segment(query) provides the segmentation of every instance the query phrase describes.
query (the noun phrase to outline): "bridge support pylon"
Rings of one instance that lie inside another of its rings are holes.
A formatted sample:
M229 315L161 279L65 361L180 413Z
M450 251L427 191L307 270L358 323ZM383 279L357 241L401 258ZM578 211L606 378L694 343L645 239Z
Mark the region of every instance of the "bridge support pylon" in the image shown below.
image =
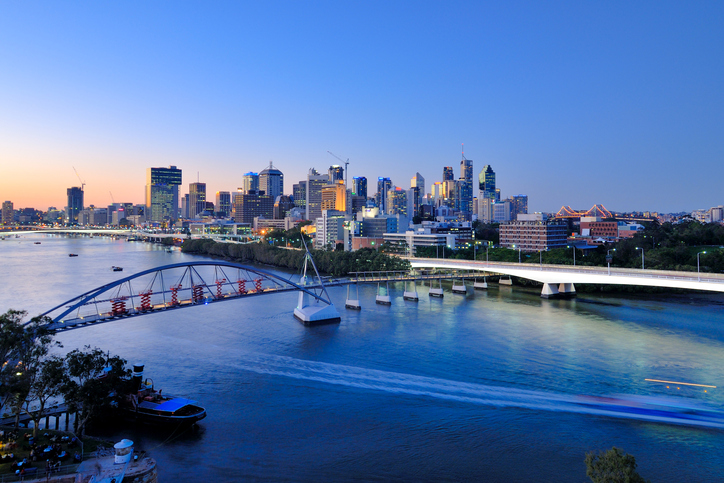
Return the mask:
M416 285L415 280L411 281L412 285L412 290L408 292L408 283L409 282L405 281L405 287L403 297L404 300L415 301L419 301L419 297L416 289Z
M442 286L442 279L439 279L439 287L435 288L434 286L433 288L433 282L431 279L430 284L429 296L432 297L436 297L443 298L444 294Z
M345 306L348 309L357 310L361 310L361 306L359 300L359 285L355 283L356 291L356 298L354 299L351 298L351 285L347 285L347 294Z
M486 277L483 277L483 282L479 282L477 278L474 281L473 288L477 290L486 290L488 287L487 281Z
M455 280L453 280L452 289L450 290L454 293L459 294L467 294L467 287L463 278L459 283Z
M576 296L576 291L573 283L567 283L553 284L545 283L541 293L541 297L546 298L571 298Z
M576 297L576 291L573 283L561 283L558 288L559 296L563 298L571 298Z
M389 293L389 282L386 282L384 289L381 284L382 283L378 283L378 286L376 298L376 303L383 305L391 305L391 299Z

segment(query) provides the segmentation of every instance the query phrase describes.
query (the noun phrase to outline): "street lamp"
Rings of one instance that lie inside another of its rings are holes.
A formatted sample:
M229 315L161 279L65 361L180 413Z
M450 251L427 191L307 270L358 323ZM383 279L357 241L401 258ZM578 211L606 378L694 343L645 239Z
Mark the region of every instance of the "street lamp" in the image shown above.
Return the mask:
M573 264L575 267L576 263L576 249L575 245L573 246L567 246L567 248L572 248L573 250Z
M636 250L641 250L642 258L642 271L645 267L645 262L644 249L641 247L636 247Z
M702 254L706 254L706 251L701 252L697 253L697 269L698 281L701 281L700 276L700 255Z
M615 247L614 249L608 249L606 259L608 267L608 274L610 277L610 264L612 260L612 258L610 254L611 251L616 251Z

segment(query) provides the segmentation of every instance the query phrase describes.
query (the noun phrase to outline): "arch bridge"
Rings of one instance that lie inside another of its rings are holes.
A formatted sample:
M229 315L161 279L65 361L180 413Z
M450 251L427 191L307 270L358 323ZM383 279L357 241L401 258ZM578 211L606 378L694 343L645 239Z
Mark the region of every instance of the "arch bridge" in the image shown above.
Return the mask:
M168 265L143 271L88 291L49 310L43 314L53 320L45 326L52 331L63 331L124 318L193 306L265 294L295 291L300 292L299 303L294 314L307 325L308 321L298 316L309 306L310 299L332 312L336 312L323 286L318 284L311 285L299 284L268 271L224 261L195 261Z

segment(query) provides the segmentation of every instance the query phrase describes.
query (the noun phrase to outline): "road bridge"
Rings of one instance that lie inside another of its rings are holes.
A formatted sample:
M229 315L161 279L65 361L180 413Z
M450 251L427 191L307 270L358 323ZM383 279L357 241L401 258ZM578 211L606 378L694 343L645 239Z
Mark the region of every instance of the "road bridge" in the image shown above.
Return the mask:
M593 284L643 286L697 290L724 293L724 274L618 268L523 263L489 262L466 260L408 258L413 269L429 269L462 270L501 274L532 280L543 284L541 296L550 297L575 294L575 284Z

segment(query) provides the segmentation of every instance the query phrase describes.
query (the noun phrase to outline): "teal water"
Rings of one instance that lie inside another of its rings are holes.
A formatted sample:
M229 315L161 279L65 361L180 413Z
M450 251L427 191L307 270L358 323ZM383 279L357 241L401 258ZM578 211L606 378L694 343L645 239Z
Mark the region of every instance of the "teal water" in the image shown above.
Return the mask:
M542 300L537 291L491 285L491 290L430 300L422 288L420 303L402 301L402 286L394 286L392 307L374 305L375 286L361 288L362 312L344 310L345 287L329 291L343 318L339 325L311 328L304 327L292 317L296 294L276 294L143 316L71 331L57 336L67 350L91 344L146 366L146 374L166 392L198 399L210 414L194 431L173 433L128 427L105 437L129 437L158 460L160 481L389 481L585 481L584 453L617 446L636 456L641 474L653 481L715 481L724 479L724 431L608 417L574 411L566 401L579 395L674 395L718 408L724 403L722 389L677 388L644 381L649 378L723 386L724 300L720 295L628 296L582 294L575 300ZM34 235L0 242L0 274L7 284L0 294L0 310L23 309L35 315L97 286L149 268L195 258L176 252L168 254L159 246L100 238L69 238ZM110 272L111 265L124 266L124 272Z

